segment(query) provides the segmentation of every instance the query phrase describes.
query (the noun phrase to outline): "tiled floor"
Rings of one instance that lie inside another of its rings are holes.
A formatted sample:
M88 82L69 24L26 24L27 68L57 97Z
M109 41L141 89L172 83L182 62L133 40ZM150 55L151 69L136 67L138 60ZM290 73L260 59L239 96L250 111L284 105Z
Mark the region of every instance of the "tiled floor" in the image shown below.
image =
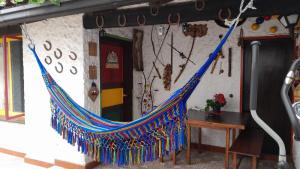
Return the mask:
M217 153L202 153L200 154L196 152L192 152L192 165L186 165L185 160L185 152L180 153L177 157L177 165L173 165L171 160L165 159L165 163L161 163L157 161L153 162L149 162L143 165L139 166L134 166L124 167L122 168L129 169L165 169L169 168L180 169L224 169L224 155ZM24 163L23 157L21 158L0 153L0 169L43 169L45 168ZM276 162L272 161L260 161L257 169L276 169ZM248 158L244 158L241 163L240 169L251 169L251 160ZM117 169L120 167L114 166L99 166L94 169ZM49 169L61 169L63 168L57 167L52 167Z

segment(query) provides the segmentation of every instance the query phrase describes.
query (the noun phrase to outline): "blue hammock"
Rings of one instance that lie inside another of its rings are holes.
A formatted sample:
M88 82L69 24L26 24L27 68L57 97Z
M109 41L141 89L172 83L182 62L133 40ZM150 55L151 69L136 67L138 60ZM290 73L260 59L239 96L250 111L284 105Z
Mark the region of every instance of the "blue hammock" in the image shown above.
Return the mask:
M199 83L201 78L206 71L217 56L219 52L234 28L234 23L228 30L228 31L211 55L201 67L182 88L178 89L173 95L159 106L139 119L131 122L118 122L106 120L79 106L55 81L47 71L41 62L34 48L30 48L35 57L40 69L47 88L51 97L51 101L52 119L51 118L52 127L65 139L72 145L77 144L78 150L85 154L92 156L96 160L105 164L116 164L120 166L131 164L140 164L149 161L155 160L159 157L163 156L181 149L186 145L186 137L185 133L186 125L186 102Z

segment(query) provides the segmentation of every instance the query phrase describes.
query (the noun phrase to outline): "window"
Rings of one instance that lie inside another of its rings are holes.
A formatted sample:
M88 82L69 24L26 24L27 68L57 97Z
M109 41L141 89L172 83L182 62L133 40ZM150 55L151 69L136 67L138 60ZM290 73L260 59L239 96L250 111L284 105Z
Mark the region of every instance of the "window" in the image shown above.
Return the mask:
M1 44L0 49L0 89L1 93L0 98L0 119L3 120L13 121L20 122L24 122L25 109L24 102L24 92L23 59L22 42L22 38L19 36L3 36L0 40Z

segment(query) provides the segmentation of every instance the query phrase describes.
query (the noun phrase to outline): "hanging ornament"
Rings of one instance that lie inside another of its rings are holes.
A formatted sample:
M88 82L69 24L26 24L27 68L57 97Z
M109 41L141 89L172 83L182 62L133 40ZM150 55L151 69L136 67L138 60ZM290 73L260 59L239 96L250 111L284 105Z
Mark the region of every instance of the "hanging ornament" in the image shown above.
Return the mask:
M258 30L260 26L258 25L260 24L254 23L251 25L251 29L254 31Z
M90 99L94 102L97 98L99 94L99 91L95 82L92 82L90 90L88 91L88 95Z
M271 19L271 16L264 16L264 20L268 21L269 20Z
M257 25L258 24L262 24L264 21L264 17L257 17L256 20Z
M276 33L278 29L277 26L273 26L269 28L269 32L274 33Z

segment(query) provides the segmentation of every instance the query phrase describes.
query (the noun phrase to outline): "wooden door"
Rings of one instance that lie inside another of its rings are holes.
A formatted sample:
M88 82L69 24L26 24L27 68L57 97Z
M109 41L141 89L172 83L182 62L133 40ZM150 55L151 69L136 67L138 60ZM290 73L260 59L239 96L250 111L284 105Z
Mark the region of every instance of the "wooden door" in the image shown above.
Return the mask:
M285 38L279 38L259 40L261 43L259 56L258 60L259 64L258 95L258 104L257 111L259 116L273 129L280 135L286 146L288 154L289 153L291 141L291 126L285 109L281 99L280 92L284 79L292 60L294 45L294 41L287 37ZM244 44L243 53L243 64L242 105L242 112L249 112L250 83L252 56L250 41L246 40ZM266 135L264 142L263 149L263 153L268 154L278 154L278 147L275 141L270 137ZM257 128L261 128L252 120L248 123L248 127Z
M132 70L132 61L130 53L131 51L131 42L108 37L100 37L100 60L101 66L100 71L101 86L101 102L102 110L101 115L105 118L116 121L128 121L132 120Z

